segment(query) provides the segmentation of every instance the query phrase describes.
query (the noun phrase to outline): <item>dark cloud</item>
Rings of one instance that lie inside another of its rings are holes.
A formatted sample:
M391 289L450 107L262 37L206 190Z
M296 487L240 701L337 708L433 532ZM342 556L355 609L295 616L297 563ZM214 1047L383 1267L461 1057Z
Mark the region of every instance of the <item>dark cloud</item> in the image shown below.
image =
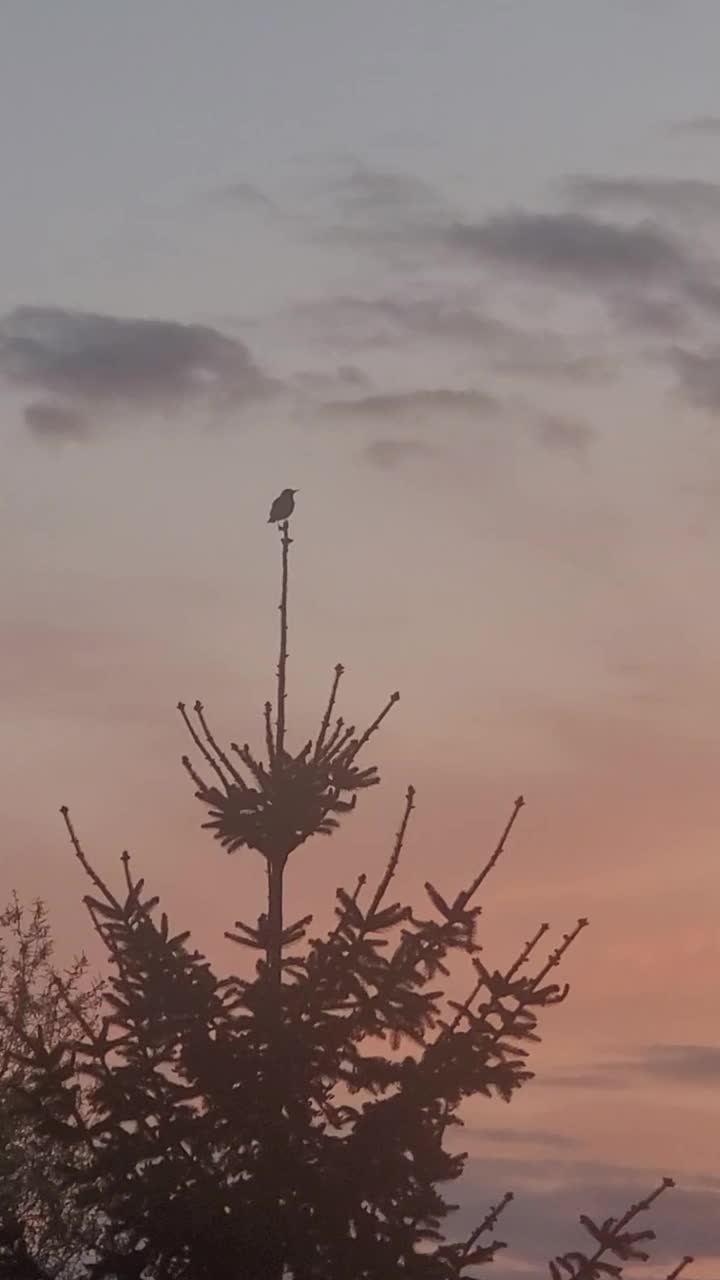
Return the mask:
M339 416L364 419L400 419L404 421L428 420L439 415L452 415L470 419L485 418L496 415L500 410L499 401L489 393L473 389L459 390L442 388L372 395L350 400L327 402L322 411L324 416Z
M396 171L358 167L331 187L346 214L355 215L404 213L408 214L419 213L438 208L442 203L439 194L431 184L416 176Z
M544 1146L550 1148L562 1149L577 1148L581 1142L575 1137L554 1131L538 1129L528 1129L504 1127L484 1127L472 1125L465 1125L463 1131L480 1139L512 1145Z
M588 425L577 420L560 416L548 415L538 419L536 425L536 433L539 439L548 449L564 453L585 454L593 441L595 432Z
M491 359L492 368L499 374L520 375L539 380L559 380L582 384L608 382L613 376L613 370L608 360L599 355L582 354L576 351L574 342L555 334L544 334L540 331L536 334L517 334L516 340L508 340L506 347L499 349Z
M683 216L687 215L705 217L717 215L720 210L720 184L699 179L619 177L588 175L572 175L563 180L562 188L573 202L583 206L600 206L635 209L650 209L666 214Z
M688 299L704 310L710 312L715 319L720 312L720 285L718 281L716 272L709 267L704 273L700 271L692 274L686 281L686 295Z
M211 327L156 320L123 318L61 309L25 306L16 309L0 321L0 377L14 387L57 397L66 412L82 412L89 407L168 410L189 401L199 401L227 408L269 396L277 385L258 368L245 345Z
M416 339L453 346L466 346L477 353L487 365L500 374L511 375L521 374L538 379L560 379L578 382L595 382L608 379L611 372L606 361L579 346L578 341L557 333L518 329L479 308L440 297L423 299L396 297L365 299L343 296L299 308L302 322L314 324L321 336L335 346L382 348Z
M87 436L89 427L86 417L80 412L63 404L51 402L33 402L25 407L23 414L24 422L35 435L49 439L82 439Z
M349 364L339 365L333 372L311 371L304 371L295 375L292 380L295 385L304 390L317 393L326 393L334 390L336 394L340 389L351 390L368 390L372 385L371 380L365 372L357 366Z
M419 266L452 269L463 259L485 269L484 284L492 287L498 267L519 277L578 291L590 291L634 334L676 333L691 324L694 312L720 313L720 274L717 263L698 254L695 247L650 218L632 222L592 216L592 205L657 214L716 216L720 209L720 184L698 179L621 177L581 174L563 179L563 188L578 207L555 213L512 208L473 223L458 216L438 191L424 180L407 174L358 169L335 186L344 212L343 226L329 230L330 237L376 251L404 272ZM563 377L594 381L608 378L608 364L591 351L561 351L570 340L552 334L554 348L544 355L540 347L547 335L523 333L474 305L466 306L449 299L336 299L341 332L334 340L349 341L347 330L358 330L366 346L379 346L403 333L483 346L497 370L537 377Z
M669 361L677 376L681 392L690 403L713 413L720 412L720 347L699 352L673 347L668 354Z
M337 374L338 378L347 384L355 387L366 388L370 383L369 377L359 367L352 365L342 365L338 367Z
M403 172L359 166L326 187L334 206L333 223L318 230L315 237L325 245L335 243L382 260L386 266L402 270L415 269L427 263L428 253L437 252L443 227L452 215L440 191L423 179Z
M620 291L612 297L612 309L617 318L627 327L651 335L665 337L682 333L690 325L690 314L687 306L675 297L669 296L644 296L631 291L625 292Z
M320 324L321 329L335 342L361 343L367 347L384 346L408 336L426 337L437 342L465 343L493 347L512 335L512 330L502 322L474 308L436 298L423 299L384 297L369 299L347 296L339 297L304 306L298 309L301 319Z
M637 1065L640 1070L659 1079L685 1083L716 1085L720 1083L720 1047L708 1045L678 1044L656 1044L649 1047Z
M579 1068L565 1072L559 1071L552 1077L537 1079L538 1087L604 1090L629 1089L637 1087L638 1079L650 1077L670 1083L686 1083L714 1085L720 1082L720 1046L681 1044L652 1044L630 1057Z
M550 214L517 210L497 215L479 224L457 224L447 231L448 244L473 258L581 281L633 280L647 282L682 275L688 268L687 258L681 246L650 222L627 227L572 213Z
M505 1190L512 1190L516 1196L504 1213L495 1234L509 1243L507 1254L501 1254L492 1272L503 1273L503 1264L507 1259L508 1269L521 1262L538 1268L531 1274L547 1275L547 1259L574 1247L592 1254L594 1242L577 1220L582 1212L598 1224L611 1216L615 1218L658 1186L668 1169L629 1168L586 1161L568 1160L492 1159L468 1161L466 1178L457 1188L461 1207L452 1229L470 1227L483 1216L477 1207L497 1202ZM665 1190L651 1210L638 1217L638 1229L653 1228L658 1237L647 1245L654 1265L670 1268L686 1254L712 1257L718 1254L717 1224L720 1213L720 1194L710 1187L687 1184Z
M390 470L409 462L431 456L434 451L426 443L416 440L405 440L377 439L368 444L363 451L363 457L369 464L384 470Z
M550 214L513 211L474 225L456 225L446 233L446 240L476 263L516 273L521 281L536 281L588 294L598 299L631 334L651 338L688 332L709 316L715 323L720 313L720 267L716 260L696 255L683 241L648 220L628 226L573 213Z
M214 193L215 198L231 205L242 206L259 211L269 211L275 208L273 202L255 185L246 181L239 181L226 184L216 189Z
M359 305L360 309L384 317L397 330L403 330L438 340L458 341L475 345L506 341L512 334L512 330L502 322L476 309L446 303L440 299L412 299L404 300L386 298L373 303Z
M551 1076L537 1076L536 1087L553 1089L610 1090L628 1089L633 1085L625 1063L613 1062L591 1067L580 1067L575 1070L557 1071Z
M707 114L709 115L700 115L672 122L669 129L674 132L710 135L720 135L720 115Z

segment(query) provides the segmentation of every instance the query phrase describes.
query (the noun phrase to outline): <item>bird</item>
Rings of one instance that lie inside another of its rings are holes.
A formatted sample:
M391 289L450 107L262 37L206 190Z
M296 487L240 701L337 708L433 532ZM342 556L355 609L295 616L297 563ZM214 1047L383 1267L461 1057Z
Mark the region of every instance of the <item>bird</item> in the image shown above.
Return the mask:
M294 495L300 490L289 488L285 488L277 498L273 502L270 511L268 522L273 522L284 521L288 519L294 510Z

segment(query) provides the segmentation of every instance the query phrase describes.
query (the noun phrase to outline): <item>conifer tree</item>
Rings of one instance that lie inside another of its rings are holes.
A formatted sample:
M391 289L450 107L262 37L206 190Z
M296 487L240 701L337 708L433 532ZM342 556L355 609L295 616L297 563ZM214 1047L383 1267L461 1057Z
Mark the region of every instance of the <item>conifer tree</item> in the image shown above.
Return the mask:
M58 976L53 961L54 944L45 902L37 898L28 909L14 892L0 916L0 1216L6 1232L18 1232L21 1219L36 1257L60 1266L76 1253L79 1224L55 1167L63 1151L47 1132L41 1132L18 1103L16 1087L23 1079L23 1039L41 1036L45 1045L53 1049L75 1032L75 1017L58 997ZM87 958L81 954L62 974L63 985L90 1023L95 1019L103 985L90 979Z
M338 665L313 739L292 745L287 718L289 521L279 524L281 551L280 638L275 702L264 706L264 753L216 738L201 702L178 707L193 750L182 762L204 812L204 826L230 855L261 857L268 881L264 910L253 920L238 920L227 936L256 961L238 976L218 978L209 963L169 922L124 853L120 888L112 887L89 860L66 807L62 811L72 847L92 887L84 902L112 965L100 1022L91 1021L60 977L55 988L73 1022L73 1032L54 1045L31 1029L21 1030L15 1091L32 1123L57 1146L56 1172L75 1210L93 1219L93 1233L78 1236L76 1263L83 1275L101 1280L453 1280L474 1276L505 1247L495 1230L513 1193L501 1190L465 1238L452 1237L452 1203L443 1190L462 1176L467 1157L447 1145L451 1129L462 1124L462 1104L478 1095L508 1102L532 1077L527 1054L539 1037L539 1016L564 1001L569 989L554 974L588 920L581 918L538 960L550 926L542 922L507 969L491 968L480 955L478 893L500 858L525 802L516 799L495 848L461 886L425 884L425 907L412 907L392 898L393 879L406 844L416 793L409 787L388 863L376 884L362 874L336 892L334 925L322 936L313 932L311 916L294 920L285 900L284 878L289 859L314 835L332 836L379 777L366 752L399 697L394 692L364 730L347 723L336 708L344 668ZM643 1259L652 1230L637 1229L636 1220L672 1182L668 1179L615 1220L581 1219L591 1241L588 1251L559 1255L550 1265L552 1280L592 1280L621 1274L623 1262ZM58 1276L37 1263L15 1218L0 1241L0 1277ZM447 994L450 964L464 956L469 972L467 991L455 1000Z

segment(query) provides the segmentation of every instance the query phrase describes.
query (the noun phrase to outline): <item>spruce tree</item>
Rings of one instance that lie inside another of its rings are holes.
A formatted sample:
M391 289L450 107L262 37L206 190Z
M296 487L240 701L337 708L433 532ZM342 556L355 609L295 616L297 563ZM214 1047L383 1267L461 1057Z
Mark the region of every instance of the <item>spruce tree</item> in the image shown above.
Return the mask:
M508 1102L533 1077L527 1061L543 1012L565 1001L569 987L556 980L556 970L588 921L582 918L538 961L550 926L542 922L507 969L491 969L480 954L478 893L497 863L525 802L517 798L494 850L460 887L426 883L422 909L394 900L391 887L408 835L416 793L409 787L388 863L376 884L362 874L336 892L333 926L316 936L310 916L294 920L285 900L284 877L288 862L313 835L332 836L379 777L366 752L399 697L394 692L365 730L346 723L336 708L344 668L338 664L313 739L292 744L287 720L289 520L279 525L281 551L280 636L275 701L264 706L264 752L217 740L200 702L178 707L193 750L182 762L204 812L203 825L229 854L262 858L268 880L265 907L256 919L238 921L226 935L255 960L237 976L217 978L209 962L169 922L124 853L120 888L110 886L86 855L66 807L62 811L74 852L92 886L84 901L112 970L99 1023L88 1018L67 983L58 977L56 993L73 1019L73 1032L54 1045L30 1028L20 1032L16 1095L30 1121L56 1145L56 1173L76 1213L85 1213L93 1231L78 1235L75 1265L85 1277L160 1280L454 1280L473 1276L505 1246L495 1232L512 1193L501 1189L465 1238L452 1238L453 1205L444 1190L462 1176L467 1158L447 1143L467 1100L479 1095ZM587 1251L560 1255L549 1264L553 1280L589 1280L621 1274L624 1261L643 1259L652 1233L635 1221L673 1183L668 1179L614 1220L581 1219L591 1241ZM61 1275L38 1264L17 1219L7 1224L0 1276ZM450 965L463 958L469 969L467 992L456 1000L447 995Z
M56 1168L63 1150L48 1131L36 1125L18 1100L25 1070L24 1047L27 1040L40 1040L51 1050L75 1033L75 1016L58 997L58 981L90 1024L97 1017L103 984L91 980L86 956L78 956L59 978L53 959L54 943L45 902L37 898L28 909L14 892L0 916L0 1218L5 1234L0 1243L9 1239L31 1245L35 1258L58 1269L76 1256L78 1231L88 1226L88 1215L73 1213L72 1197L66 1194Z

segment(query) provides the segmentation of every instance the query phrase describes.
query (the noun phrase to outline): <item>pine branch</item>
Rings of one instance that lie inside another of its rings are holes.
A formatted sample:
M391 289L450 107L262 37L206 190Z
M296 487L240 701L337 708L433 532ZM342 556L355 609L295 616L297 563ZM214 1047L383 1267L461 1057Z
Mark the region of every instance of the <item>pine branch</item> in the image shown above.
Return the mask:
M288 566L289 548L292 541L289 534L289 521L286 520L280 524L282 552L282 573L280 608L280 649L277 670L277 704L276 755L282 764L285 747L286 685L288 650L287 645L288 626L287 617L288 579Z
M21 1094L33 1124L52 1134L59 1156L56 1173L76 1209L103 1217L95 1263L81 1279L233 1280L239 1274L270 1280L349 1276L354 1280L466 1280L506 1246L491 1236L513 1193L507 1192L464 1240L448 1243L444 1226L456 1207L440 1191L463 1175L468 1154L445 1150L448 1128L462 1122L461 1104L476 1095L509 1100L530 1077L529 1050L539 1039L539 1013L564 1001L570 988L549 979L588 920L568 931L534 975L527 968L549 926L544 922L503 971L481 959L479 890L503 854L524 801L520 795L487 862L453 898L427 881L428 919L390 897L416 801L410 786L389 857L370 891L364 874L336 891L334 923L322 938L307 938L310 916L284 923L283 876L289 856L313 835L333 835L362 792L379 783L377 767L360 764L360 755L400 696L395 692L363 732L336 712L343 667L337 664L314 742L287 750L289 523L280 524L282 570L276 704L264 703L264 747L221 745L197 700L191 714L178 704L200 766L182 759L207 818L203 824L229 853L250 848L264 859L268 878L266 910L252 923L237 922L229 938L255 952L254 974L219 979L184 933L171 936L168 918L122 854L125 898L115 896L90 864L63 809L75 856L94 887L85 904L113 967L99 1027L59 976L49 988L73 1033L50 1046L35 1034L17 1042ZM645 1256L640 1247L653 1233L626 1229L672 1183L669 1179L617 1221L580 1220L598 1247L591 1256L572 1251L550 1262L552 1280L594 1280L620 1275L623 1262ZM447 984L459 954L475 967L469 994L459 1001L448 999ZM667 1280L679 1280L686 1258Z
M628 1261L647 1261L649 1256L645 1251L637 1247L639 1243L655 1238L655 1231L628 1232L624 1230L640 1213L647 1211L664 1191L675 1186L673 1179L664 1176L661 1184L644 1199L632 1204L620 1219L609 1218L600 1227L585 1215L580 1215L581 1224L597 1243L597 1248L593 1254L588 1256L578 1251L573 1251L557 1257L548 1264L552 1280L562 1280L563 1271L571 1280L600 1280L605 1275L620 1277L622 1270L622 1263ZM620 1261L621 1266L603 1261L603 1255L608 1252L613 1253Z
M669 1274L666 1278L666 1280L677 1280L681 1273L685 1268L685 1267L694 1262L694 1256L686 1255Z

